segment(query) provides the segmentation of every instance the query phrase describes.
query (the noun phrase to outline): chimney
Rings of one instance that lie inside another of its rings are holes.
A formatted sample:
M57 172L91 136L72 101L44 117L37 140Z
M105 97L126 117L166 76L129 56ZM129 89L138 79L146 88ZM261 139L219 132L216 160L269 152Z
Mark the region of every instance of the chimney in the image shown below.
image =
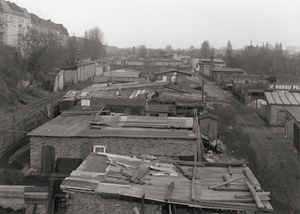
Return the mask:
M252 40L250 40L250 46L252 46Z
M135 58L135 47L133 47L133 55Z
M210 59L210 64L213 69L214 66L214 56L211 56Z

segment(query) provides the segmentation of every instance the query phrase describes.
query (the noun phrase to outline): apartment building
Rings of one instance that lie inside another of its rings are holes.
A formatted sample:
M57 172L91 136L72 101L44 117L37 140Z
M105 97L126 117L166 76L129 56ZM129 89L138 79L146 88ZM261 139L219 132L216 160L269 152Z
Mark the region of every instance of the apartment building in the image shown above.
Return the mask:
M0 42L9 45L13 46L17 46L21 36L27 32L31 27L31 19L29 14L25 8L22 8L18 6L14 3L7 1L2 1L0 0Z

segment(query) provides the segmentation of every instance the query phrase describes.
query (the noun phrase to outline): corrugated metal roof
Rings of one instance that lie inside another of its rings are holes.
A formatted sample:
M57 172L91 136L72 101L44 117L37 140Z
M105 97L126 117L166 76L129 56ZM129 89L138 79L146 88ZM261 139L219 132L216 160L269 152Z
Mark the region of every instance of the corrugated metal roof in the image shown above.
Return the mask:
M286 111L290 114L299 122L300 122L300 107L285 107Z
M281 92L275 91L277 92L265 92L265 96L269 105L280 105L295 106L299 106L300 104L300 97L299 93Z

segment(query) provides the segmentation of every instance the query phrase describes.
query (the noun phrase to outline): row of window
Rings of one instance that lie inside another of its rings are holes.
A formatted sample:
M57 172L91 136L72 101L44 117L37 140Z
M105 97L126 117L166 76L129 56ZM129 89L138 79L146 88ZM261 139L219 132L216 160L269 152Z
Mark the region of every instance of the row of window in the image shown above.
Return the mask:
M24 21L27 21L27 23L30 23L30 20L25 20L21 18L13 16L8 17L8 15L6 15L5 18L7 20L9 20L10 17L10 21L12 21L16 19L20 20L19 21L19 22L24 23Z

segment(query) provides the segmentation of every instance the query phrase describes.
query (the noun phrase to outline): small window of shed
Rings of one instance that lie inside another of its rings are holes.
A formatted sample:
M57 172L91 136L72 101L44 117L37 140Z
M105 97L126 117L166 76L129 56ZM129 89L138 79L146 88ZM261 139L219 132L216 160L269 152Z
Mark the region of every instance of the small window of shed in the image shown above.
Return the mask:
M96 153L101 152L102 153L106 153L106 146L97 146L97 145L93 147L93 152Z

